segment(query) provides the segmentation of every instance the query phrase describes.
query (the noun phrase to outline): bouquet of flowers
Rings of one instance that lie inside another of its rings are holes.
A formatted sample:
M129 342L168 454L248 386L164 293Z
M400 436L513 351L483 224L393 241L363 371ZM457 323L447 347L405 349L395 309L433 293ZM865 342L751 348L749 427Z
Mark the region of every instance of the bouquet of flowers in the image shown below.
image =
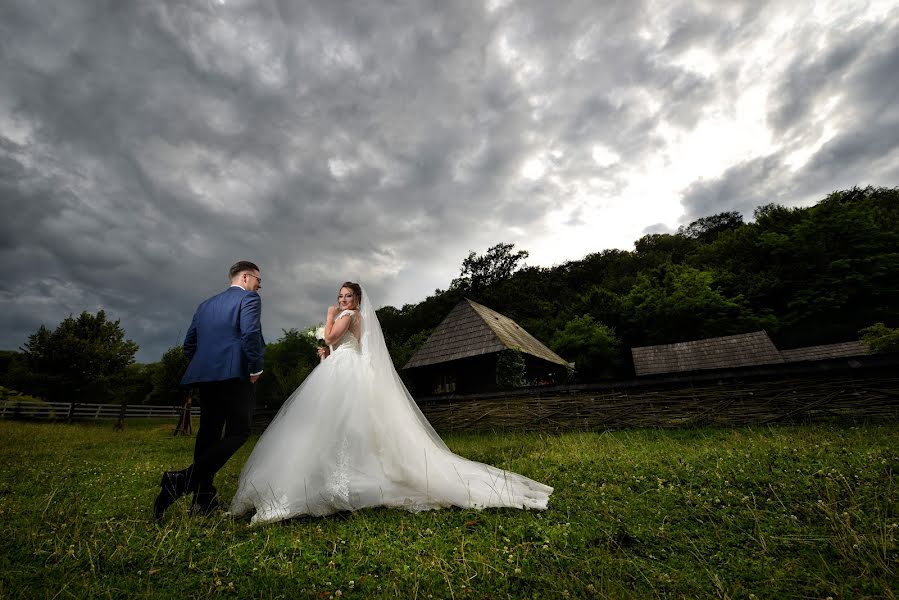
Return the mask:
M313 338L318 342L320 360L322 360L329 354L329 350L324 341L324 327L321 325L317 327L312 326L305 332L308 336Z

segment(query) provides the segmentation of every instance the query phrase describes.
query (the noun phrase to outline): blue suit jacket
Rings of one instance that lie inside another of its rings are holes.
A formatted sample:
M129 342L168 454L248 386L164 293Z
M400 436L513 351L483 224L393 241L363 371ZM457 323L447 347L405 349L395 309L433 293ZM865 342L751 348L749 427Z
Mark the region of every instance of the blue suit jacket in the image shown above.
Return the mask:
M249 375L263 370L265 345L261 332L261 299L258 293L237 287L231 287L221 293L206 300L197 307L182 347L189 364L181 383L185 385L233 379L248 379Z

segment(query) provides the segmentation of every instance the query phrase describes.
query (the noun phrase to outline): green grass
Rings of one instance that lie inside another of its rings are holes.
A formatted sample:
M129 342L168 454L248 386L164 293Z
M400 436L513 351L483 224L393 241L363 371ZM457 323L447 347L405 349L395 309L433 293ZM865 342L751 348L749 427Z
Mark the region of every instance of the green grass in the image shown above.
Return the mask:
M173 506L161 528L151 522L150 507L163 469L183 466L190 459L193 439L171 437L172 423L129 423L124 432L113 432L111 423L67 425L0 421L0 597L152 597L219 596L269 598L560 598L608 597L835 598L896 597L899 577L899 491L899 424L658 431L649 430L553 435L453 435L445 441L464 456L520 472L556 487L547 512L446 510L416 514L382 508L324 518L302 518L270 526L248 527L248 519L188 517L184 500ZM252 441L227 465L216 482L229 498Z

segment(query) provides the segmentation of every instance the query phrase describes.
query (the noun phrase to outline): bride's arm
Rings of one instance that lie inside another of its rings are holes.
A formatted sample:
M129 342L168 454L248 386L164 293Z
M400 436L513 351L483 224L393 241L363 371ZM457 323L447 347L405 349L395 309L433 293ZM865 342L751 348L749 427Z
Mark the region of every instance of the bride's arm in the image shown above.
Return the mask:
M334 319L336 312L336 307L329 307L328 314L324 328L324 340L329 346L340 340L351 324L352 320L351 315L346 315L340 318L335 323Z

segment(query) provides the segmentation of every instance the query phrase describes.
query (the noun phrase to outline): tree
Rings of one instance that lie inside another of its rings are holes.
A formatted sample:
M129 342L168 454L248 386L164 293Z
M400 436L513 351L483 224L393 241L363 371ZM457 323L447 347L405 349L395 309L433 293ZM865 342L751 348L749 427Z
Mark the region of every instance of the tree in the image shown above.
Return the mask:
M152 395L154 388L154 380L160 367L160 363L152 363L146 364L134 363L127 366L120 375L116 377L112 384L114 397L120 404L129 405L146 403Z
M111 383L114 395L120 406L119 415L113 427L115 431L123 431L127 412L127 405L132 404L140 404L146 402L152 395L154 387L154 378L161 367L160 363L142 364L135 363L127 366Z
M173 405L183 405L185 392L181 385L181 381L188 366L189 362L184 354L182 346L174 346L166 350L152 375L153 388L151 394L153 403L157 403Z
M70 402L69 418L73 416L75 404L89 400L104 401L109 397L112 383L133 361L139 345L127 339L119 321L108 321L104 311L100 310L95 316L85 311L77 319L69 315L53 332L43 325L28 339L22 350L32 373L41 377L44 382L44 391L49 400Z
M782 275L781 295L784 306L776 308L787 334L778 341L787 346L818 344L855 338L858 330L872 323L894 321L899 300L899 220L896 206L899 195L897 189L869 188L832 193L818 204L801 211L802 219L780 214L781 222L771 222L771 213L766 216L766 225L778 226L780 235L766 237L765 242L778 249L789 265L789 270Z
M387 342L388 350L395 368L399 372L401 372L406 363L410 360L415 353L427 340L432 332L431 330L425 330L409 336L406 340L401 343L392 343L388 340Z
M305 330L290 329L283 331L283 336L277 341L266 345L265 372L257 384L257 404L272 407L280 406L298 388L315 366L319 365L319 358L316 351L317 345L315 338L309 335Z
M473 252L463 261L460 276L452 281L451 288L464 290L472 294L477 294L486 288L510 277L518 267L520 262L528 257L528 252L523 250L513 253L514 244L508 243L500 243L488 249L487 253L479 256Z
M670 343L739 333L772 326L774 322L770 319L757 317L741 297L729 298L714 286L715 278L713 273L682 265L668 264L648 272L641 273L636 284L625 298L624 302L633 332L635 341L653 344Z
M678 230L678 234L705 243L712 241L720 234L726 231L738 228L744 225L742 215L736 211L729 211L720 213L707 217L703 217L692 222L686 226L681 226Z
M563 329L554 334L549 346L558 354L567 360L574 362L578 380L587 381L617 375L622 364L621 341L613 329L595 320L589 313L567 321Z
M508 389L527 386L528 384L526 361L522 352L516 349L506 349L497 353L496 376L496 380L497 386L501 389Z
M665 262L682 263L686 257L696 250L698 242L693 238L679 233L675 235L667 234L647 234L635 242L635 253L642 266L654 266Z
M892 328L888 327L883 323L877 323L859 331L862 341L871 351L876 353L899 352L899 328Z
M866 187L834 192L811 207L788 207L770 203L757 208L748 224L738 212L727 212L697 219L674 234L651 234L636 240L634 251L606 250L547 268L522 265L526 253L515 251L511 244L498 244L481 257L472 252L463 263L460 274L446 290L437 290L420 303L378 310L389 349L398 367L463 297L469 297L509 316L538 339L550 340L573 320L586 316L613 329L625 348L766 329L780 348L844 341L856 337L859 329L876 322L896 325L899 315L899 188Z

